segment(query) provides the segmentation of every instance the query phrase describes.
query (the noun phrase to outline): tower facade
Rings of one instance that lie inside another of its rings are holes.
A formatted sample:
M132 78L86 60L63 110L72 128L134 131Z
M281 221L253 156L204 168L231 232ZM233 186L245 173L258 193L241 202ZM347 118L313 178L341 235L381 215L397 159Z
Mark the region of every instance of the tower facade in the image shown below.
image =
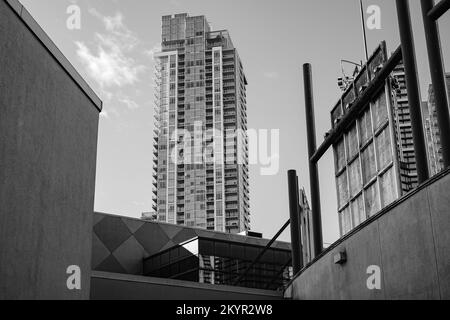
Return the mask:
M444 166L442 150L440 129L439 129L437 112L436 107L436 103L434 90L431 84L428 91L428 101L422 103L422 111L425 134L426 134L427 152L428 159L429 165L430 175L434 175L438 173L445 168ZM445 75L446 79L446 83L447 87L448 97L450 97L450 72Z
M249 206L249 188L246 89L247 82L242 63L227 30L212 31L204 16L191 17L186 14L178 14L174 16L163 16L162 21L162 51L156 55L156 106L155 110L156 124L154 148L154 208L158 221L232 233L238 233L250 229Z

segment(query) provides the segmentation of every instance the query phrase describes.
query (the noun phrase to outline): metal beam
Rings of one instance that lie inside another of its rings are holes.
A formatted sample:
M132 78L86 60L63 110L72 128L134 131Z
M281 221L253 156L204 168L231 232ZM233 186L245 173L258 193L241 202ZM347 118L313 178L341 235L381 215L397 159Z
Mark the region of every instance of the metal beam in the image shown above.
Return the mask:
M402 58L402 54L401 47L398 47L396 51L392 55L385 64L383 68L378 72L373 80L369 84L367 88L362 95L360 95L344 117L332 131L315 153L310 158L310 162L318 162L332 145L337 142L349 125L356 120L362 109L367 106L367 103L374 94L378 91L380 87L385 85L385 81L397 65L398 65Z
M313 161L309 161L310 186L311 192L312 221L313 233L313 237L314 257L318 256L323 250L322 224L321 219L321 207L320 198L319 177L318 173L317 162ZM312 156L316 151L316 135L314 109L313 87L312 78L312 69L310 64L303 64L304 87L305 101L306 120L308 147L308 156L310 160Z
M433 88L435 95L437 118L441 136L441 144L444 163L444 167L450 167L450 123L449 106L447 96L443 62L440 42L439 29L437 22L431 19L428 14L432 9L434 5L434 0L421 0L421 4L426 40L429 64ZM450 0L446 1L448 6L447 11L450 7Z
M406 81L409 107L410 111L416 164L419 184L423 183L429 178L427 153L426 152L424 132L423 128L421 110L421 102L417 72L417 68L415 52L414 40L412 32L411 20L409 4L409 0L396 0L397 12L403 57L403 62L405 69Z
M296 274L301 270L302 266L302 259L301 236L300 222L299 199L299 194L298 179L297 174L295 170L289 170L288 173L288 181L289 201L290 217L291 243L292 261L293 273Z
M427 11L427 14L430 19L434 21L436 21L450 9L450 0L441 0L441 1L431 9Z
M259 261L266 252L290 224L290 218L282 227L273 238L269 241L265 247L259 254L255 259L245 270L234 282L233 285L236 286L248 273Z

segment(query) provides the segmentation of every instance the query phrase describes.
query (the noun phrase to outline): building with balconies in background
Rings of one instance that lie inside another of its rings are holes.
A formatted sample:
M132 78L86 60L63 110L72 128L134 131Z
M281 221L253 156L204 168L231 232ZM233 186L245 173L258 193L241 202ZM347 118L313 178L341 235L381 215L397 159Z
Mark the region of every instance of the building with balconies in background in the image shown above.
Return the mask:
M154 203L153 208L157 214L158 221L174 224L232 233L238 233L250 229L248 151L246 91L247 80L243 70L243 65L227 30L212 31L204 16L191 17L186 14L162 16L162 51L156 55L156 128L154 146Z

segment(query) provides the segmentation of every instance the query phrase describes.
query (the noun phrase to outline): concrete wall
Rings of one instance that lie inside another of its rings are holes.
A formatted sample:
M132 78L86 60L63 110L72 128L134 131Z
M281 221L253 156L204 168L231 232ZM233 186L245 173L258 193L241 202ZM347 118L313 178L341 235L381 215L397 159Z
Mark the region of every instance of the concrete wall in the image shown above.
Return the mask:
M91 299L96 300L181 300L185 301L188 300L282 300L282 292L245 288L204 284L168 279L153 278L140 276L119 274L94 271L92 275L92 282Z
M450 299L450 170L447 171L406 197L395 203L324 253L318 260L302 271L285 292L285 296L295 299ZM381 267L381 290L368 290L366 283L368 278L367 269L371 264ZM347 254L347 262L342 265L334 264L333 259L334 254L345 250Z
M101 102L22 6L15 0L0 0L0 226L0 299L89 299L92 217L94 197L98 119ZM68 291L66 284L67 277L66 270L69 265L78 265L82 271L82 291Z

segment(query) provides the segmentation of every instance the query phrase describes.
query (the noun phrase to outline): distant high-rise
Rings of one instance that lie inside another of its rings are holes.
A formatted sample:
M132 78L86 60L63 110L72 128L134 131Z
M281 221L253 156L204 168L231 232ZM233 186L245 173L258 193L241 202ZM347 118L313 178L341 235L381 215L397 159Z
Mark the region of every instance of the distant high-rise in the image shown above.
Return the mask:
M417 187L418 183L418 177L413 139L411 116L407 92L405 69L403 63L399 63L395 68L391 75L395 83L395 87L392 91L392 102L391 107L392 109L395 138L397 146L397 155L399 166L402 195Z
M440 172L444 167L442 150L440 129L439 129L437 116L435 96L432 84L431 86L430 84L428 92L428 101L422 103L422 111L425 135L426 139L428 160L429 165L430 175L434 175ZM446 80L448 95L450 98L450 72L446 76Z
M306 265L312 261L314 256L313 252L314 252L313 244L314 245L313 237L312 218L312 212L309 205L305 190L300 188L299 195L300 216L301 236L301 241L303 257L303 264Z
M247 82L239 56L226 30L211 31L205 16L190 17L186 14L178 14L174 16L162 16L162 51L156 55L157 64L156 77L156 108L157 128L155 132L154 203L153 207L157 214L158 221L232 233L238 233L250 229L249 213L248 156L246 89Z

